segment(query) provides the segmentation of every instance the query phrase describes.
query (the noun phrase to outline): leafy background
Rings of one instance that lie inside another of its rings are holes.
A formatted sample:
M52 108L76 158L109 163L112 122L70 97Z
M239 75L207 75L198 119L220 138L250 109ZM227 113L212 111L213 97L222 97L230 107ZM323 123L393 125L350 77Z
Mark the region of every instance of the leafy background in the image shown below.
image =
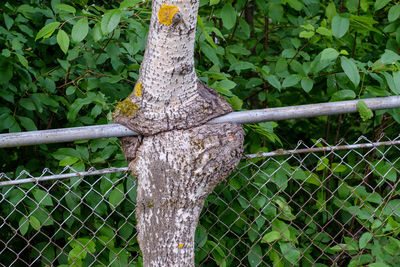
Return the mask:
M387 0L372 1L362 0L321 1L315 0L201 0L195 46L196 71L201 80L216 90L231 103L235 110L245 110L394 95L400 94L400 8L399 2ZM27 0L0 2L0 132L16 132L111 123L111 113L115 105L132 91L144 53L150 15L151 2L138 0L110 1L93 1L83 0L61 1ZM400 128L400 109L371 112L361 100L358 106L359 114L352 114L246 125L246 154L283 148L293 148L300 139L311 144L321 136L333 145L343 138L351 142L364 135L374 142L383 134L393 138L398 135ZM127 166L117 138L79 141L73 143L0 149L1 170L13 178L23 170L39 176L45 167L57 172L68 166L80 172L93 166L97 168ZM13 220L25 227L23 235L32 234L36 226L44 223L42 219L30 216L30 224L25 224L24 217L15 215ZM126 192L129 186L126 182L119 182L119 189L107 193L106 198L118 204L119 192ZM233 263L215 252L214 259L220 265ZM210 240L202 245L210 249L216 246ZM38 190L34 194L39 200L44 191ZM388 181L397 182L397 175L392 175ZM5 203L0 214L10 209ZM75 188L80 195L85 188ZM368 164L359 168L371 168ZM380 164L378 169L388 168ZM320 174L323 181L323 168ZM242 194L252 195L250 191ZM400 222L397 216L394 221Z

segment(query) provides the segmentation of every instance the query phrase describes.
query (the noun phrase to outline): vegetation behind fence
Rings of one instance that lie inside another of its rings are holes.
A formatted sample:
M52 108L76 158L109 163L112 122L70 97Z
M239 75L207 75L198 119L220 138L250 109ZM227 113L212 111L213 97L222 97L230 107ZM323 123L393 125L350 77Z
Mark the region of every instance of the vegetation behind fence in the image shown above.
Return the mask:
M259 154L247 155L240 164L238 170L222 183L206 201L196 233L196 265L201 266L335 266L398 266L400 262L400 202L398 198L400 177L400 136L393 140L382 137L379 141L385 143L372 143L361 137L355 144L330 147L321 140L310 147L301 142L294 150L286 151L281 150L267 155ZM0 214L0 266L141 266L141 258L135 230L136 180L127 171L111 170L95 176L92 169L84 177L71 168L66 167L62 174L73 173L76 177L62 178L56 175L50 180L34 183L25 183L31 175L24 171L19 174L5 173L0 174L1 187ZM22 181L19 185L9 186L4 183L14 179ZM44 170L39 180L54 174L49 170Z

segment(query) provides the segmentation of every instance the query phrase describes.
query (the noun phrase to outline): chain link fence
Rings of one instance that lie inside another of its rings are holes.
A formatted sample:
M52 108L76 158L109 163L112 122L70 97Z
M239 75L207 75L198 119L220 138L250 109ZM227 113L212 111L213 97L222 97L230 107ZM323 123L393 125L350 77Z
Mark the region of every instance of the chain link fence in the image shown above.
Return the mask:
M226 181L219 185L206 201L196 233L196 266L400 266L400 199L399 194L400 136L392 140L382 137L374 143L362 137L352 144L342 143L336 146L330 146L321 139L310 147L300 141L295 149L278 151L245 156L238 168ZM37 179L24 170L18 174L0 173L0 266L141 266L141 257L135 230L136 180L129 173L128 168L92 169L84 173L66 167L61 173L54 174L46 168Z

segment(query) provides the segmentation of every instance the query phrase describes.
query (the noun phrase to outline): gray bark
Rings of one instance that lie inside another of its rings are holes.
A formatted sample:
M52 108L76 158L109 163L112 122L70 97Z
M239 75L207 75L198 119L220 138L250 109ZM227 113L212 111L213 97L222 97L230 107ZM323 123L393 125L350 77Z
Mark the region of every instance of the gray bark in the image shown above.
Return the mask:
M211 119L232 111L228 103L215 92L200 82L195 73L194 67L193 50L198 4L198 0L153 0L151 25L145 54L140 70L138 81L131 95L117 106L114 112L114 121L146 136L140 141L135 137L121 137L123 149L133 175L138 178L137 210L136 208L138 239L143 255L144 266L194 266L194 234L205 199L220 182L224 180L237 165L242 155L244 133L240 125L229 123L205 125Z
M230 105L210 89L200 82L195 73L193 53L197 16L198 0L159 0L153 2L151 23L144 58L140 68L139 77L135 88L141 88L135 91L126 99L117 106L114 115L114 121L145 135L151 135L161 132L177 129L186 129L203 124L209 120L232 111ZM181 21L170 25L166 25L160 22L159 12L163 4L178 7Z

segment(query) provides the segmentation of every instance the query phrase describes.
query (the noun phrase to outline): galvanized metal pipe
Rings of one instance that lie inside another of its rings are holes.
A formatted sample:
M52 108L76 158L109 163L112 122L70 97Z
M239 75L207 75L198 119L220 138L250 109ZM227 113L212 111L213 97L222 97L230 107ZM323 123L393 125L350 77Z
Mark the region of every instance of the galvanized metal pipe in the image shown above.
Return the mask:
M293 106L245 111L235 112L216 118L208 123L234 122L243 124L250 123L255 123L269 121L275 121L291 119L296 119L332 115L358 112L357 111L357 104L359 100L352 100L348 101L343 101L323 103ZM363 99L369 108L373 110L389 109L394 108L400 108L400 96L389 96L391 97L386 97Z
M89 139L130 136L137 135L137 133L119 124L102 125L46 130L16 133L0 134L0 148L20 146L67 142ZM284 107L235 112L213 119L207 123L212 123L233 122L242 124L284 120L289 119L295 119L331 115L357 112L357 106L358 100L353 100L349 101L344 101ZM369 108L373 110L396 108L400 108L400 96L391 96L387 97L363 99Z

